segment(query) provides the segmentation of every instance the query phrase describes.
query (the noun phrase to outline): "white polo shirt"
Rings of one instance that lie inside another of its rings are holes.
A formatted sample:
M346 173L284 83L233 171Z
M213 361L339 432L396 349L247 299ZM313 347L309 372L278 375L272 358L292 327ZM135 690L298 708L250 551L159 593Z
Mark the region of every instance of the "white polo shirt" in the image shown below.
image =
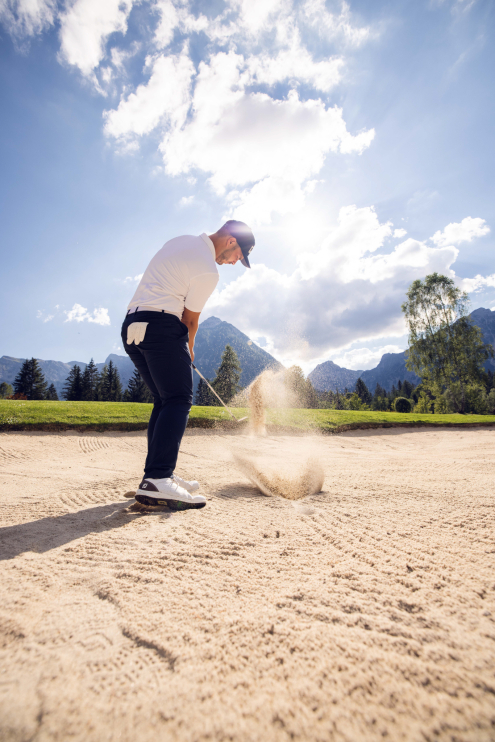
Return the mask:
M194 312L201 312L206 302L214 290L219 280L219 275L215 259L215 251L213 243L205 232L199 236L186 235L174 238L167 242L152 259L143 275L134 295L127 309L139 308L145 310L146 306L164 310L181 318L185 307Z

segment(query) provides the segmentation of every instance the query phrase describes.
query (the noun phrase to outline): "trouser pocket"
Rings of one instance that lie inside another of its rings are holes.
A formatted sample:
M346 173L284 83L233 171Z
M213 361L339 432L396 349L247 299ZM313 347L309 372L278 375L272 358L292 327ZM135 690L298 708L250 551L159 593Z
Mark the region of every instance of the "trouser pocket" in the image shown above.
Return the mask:
M134 322L129 324L127 328L127 345L131 345L133 343L138 346L144 339L149 322Z

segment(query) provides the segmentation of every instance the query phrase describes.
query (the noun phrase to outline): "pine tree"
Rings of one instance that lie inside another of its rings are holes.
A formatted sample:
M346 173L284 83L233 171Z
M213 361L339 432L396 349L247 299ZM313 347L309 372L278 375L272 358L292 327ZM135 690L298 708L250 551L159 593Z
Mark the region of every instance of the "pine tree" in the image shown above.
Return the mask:
M87 401L95 401L98 397L98 389L100 378L100 374L92 357L90 361L86 366L82 375L82 400Z
M151 392L141 377L137 369L135 369L133 375L129 381L128 386L124 394L124 401L143 403L153 403L153 398Z
M58 401L59 399L58 394L55 387L53 383L48 387L45 398L47 400L54 401Z
M218 369L214 380L212 386L223 401L227 403L232 399L239 390L239 381L241 373L241 367L236 352L230 345L226 345L225 349L222 355L221 363Z
M213 394L204 380L200 378L195 397L195 405L200 406L215 406L219 404L218 400Z
M29 360L25 360L21 368L14 381L14 390L16 394L25 395L28 400L41 400L45 398L47 383L38 362L34 357Z
M105 365L102 373L100 385L99 398L103 401L113 401L117 402L122 400L122 387L118 370L110 359L108 366Z
M367 387L364 381L359 377L356 383L355 392L363 403L370 404L372 399L372 396Z
M68 401L82 401L82 375L80 366L76 364L72 368L66 380L63 390L63 396Z
M405 380L402 384L402 396L406 397L407 398L411 398L415 387L412 383L407 380Z

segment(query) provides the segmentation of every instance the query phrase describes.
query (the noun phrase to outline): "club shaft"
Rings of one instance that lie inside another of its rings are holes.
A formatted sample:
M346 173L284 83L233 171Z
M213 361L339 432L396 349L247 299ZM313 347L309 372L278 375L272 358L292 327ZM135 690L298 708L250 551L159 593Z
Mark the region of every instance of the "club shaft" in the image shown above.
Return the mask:
M207 380L193 363L192 366L196 371L201 378L206 383L209 388L215 395L221 403L229 413L233 419L237 422L237 419L231 411L219 396Z

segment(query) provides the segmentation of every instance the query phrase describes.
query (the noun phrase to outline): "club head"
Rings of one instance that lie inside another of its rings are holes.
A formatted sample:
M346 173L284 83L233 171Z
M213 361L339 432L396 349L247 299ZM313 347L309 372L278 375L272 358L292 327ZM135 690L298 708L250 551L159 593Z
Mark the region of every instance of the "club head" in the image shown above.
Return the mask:
M248 418L247 416L240 419L237 419L237 422L241 422L247 420Z

